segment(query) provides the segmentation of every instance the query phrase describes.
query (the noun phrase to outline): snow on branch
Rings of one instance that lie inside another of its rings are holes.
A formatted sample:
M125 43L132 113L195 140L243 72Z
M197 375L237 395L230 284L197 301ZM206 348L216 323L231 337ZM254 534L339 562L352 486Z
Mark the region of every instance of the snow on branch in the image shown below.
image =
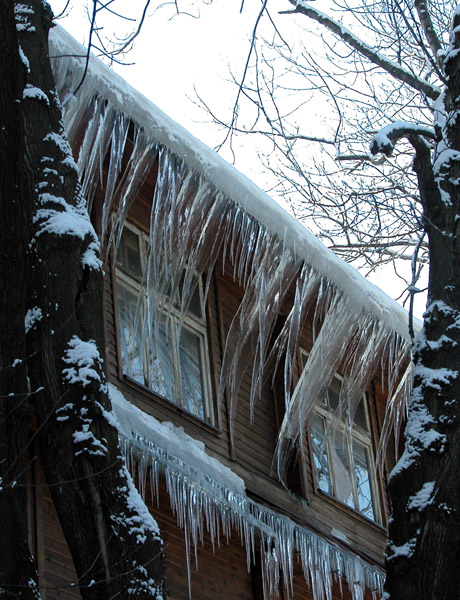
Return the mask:
M372 140L370 147L370 150L373 155L380 153L390 156L393 151L395 143L404 137L414 136L420 136L426 139L435 140L435 133L434 129L424 126L407 122L397 121L386 126L376 134Z
M436 86L432 84L384 56L364 42L348 29L335 20L324 13L308 4L303 0L288 0L295 8L290 11L283 11L284 14L300 13L314 20L327 28L349 46L376 65L382 68L393 77L406 84L430 98L434 101L439 95L441 90Z
M433 493L435 488L436 482L432 481L433 482L425 482L420 490L414 495L409 498L408 507L409 510L416 510L421 511L429 505L433 503L434 499Z
M74 384L79 382L84 388L93 381L101 381L102 360L94 340L84 341L74 335L68 343L68 347L62 360L70 366L63 370L63 375L68 382Z
M25 328L25 332L28 333L37 323L39 320L43 319L43 315L42 310L38 307L34 307L30 309L29 308L25 316L24 322Z

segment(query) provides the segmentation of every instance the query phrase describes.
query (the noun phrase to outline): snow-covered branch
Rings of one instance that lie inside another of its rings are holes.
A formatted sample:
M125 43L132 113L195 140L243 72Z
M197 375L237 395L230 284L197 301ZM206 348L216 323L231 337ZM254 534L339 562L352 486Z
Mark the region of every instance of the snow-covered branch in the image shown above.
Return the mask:
M442 47L439 39L436 33L426 0L415 0L414 5L417 11L423 31L428 42L434 59L439 66L442 58Z
M426 139L433 140L435 139L435 133L434 129L417 124L399 121L390 124L386 126L376 134L372 140L370 147L370 151L374 155L381 153L385 154L387 156L391 156L396 142L405 137L414 136L420 136Z

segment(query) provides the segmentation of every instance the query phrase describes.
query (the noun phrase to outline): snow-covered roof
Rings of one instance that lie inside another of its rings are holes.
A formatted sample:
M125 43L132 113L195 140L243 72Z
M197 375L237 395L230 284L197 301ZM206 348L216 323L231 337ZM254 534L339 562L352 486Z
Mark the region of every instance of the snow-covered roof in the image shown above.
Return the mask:
M86 92L90 89L108 100L115 107L145 129L158 144L163 145L179 157L191 168L198 172L267 228L284 240L297 256L302 257L320 273L345 293L349 299L367 312L372 312L377 319L385 321L389 327L405 339L409 340L407 311L376 286L367 280L351 266L340 259L321 242L304 226L246 177L216 153L174 121L116 73L98 60L92 57L85 82ZM54 58L53 63L64 60L69 61L69 54L82 58L73 60L82 66L86 50L60 26L50 31L51 57L65 55L66 59Z

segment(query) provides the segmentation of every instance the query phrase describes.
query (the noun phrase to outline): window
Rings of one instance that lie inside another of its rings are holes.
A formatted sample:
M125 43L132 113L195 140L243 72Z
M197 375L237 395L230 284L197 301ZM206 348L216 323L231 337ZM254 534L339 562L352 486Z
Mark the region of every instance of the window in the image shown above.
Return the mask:
M327 393L310 421L310 433L316 482L318 489L356 510L373 521L380 522L376 477L372 455L371 436L364 394L357 406L353 418L353 428L347 427L343 419L337 421L337 413L342 385L342 378L335 374Z
M210 374L206 330L206 322L201 281L196 278L192 286L194 290L186 314L181 317L179 309L182 282L174 299L164 297L161 309L153 312L158 315L156 324L147 314L147 299L143 282L145 274L146 238L133 228L125 226L117 255L117 290L122 366L124 374L205 421L213 422L213 413L210 398Z

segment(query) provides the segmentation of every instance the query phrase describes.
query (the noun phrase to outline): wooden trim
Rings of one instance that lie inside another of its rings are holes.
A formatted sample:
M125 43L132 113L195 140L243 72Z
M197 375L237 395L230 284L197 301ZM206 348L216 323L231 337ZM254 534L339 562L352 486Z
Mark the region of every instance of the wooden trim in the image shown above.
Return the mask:
M304 433L303 438L299 441L297 449L300 473L300 478L303 496L307 503L311 503L313 493L317 493L316 483L316 479L314 475L314 466L312 456L312 449L310 444L311 438L309 430L309 424L305 425L307 429ZM297 369L293 369L293 386L297 385L300 378L303 367L302 366L301 348L299 343L296 353L296 357ZM308 463L310 463L310 472L314 488L310 489L308 482ZM304 442L305 438L307 441L308 452L306 452L306 446ZM306 457L308 453L309 458Z
M142 396L143 400L149 403L153 403L162 405L171 411L175 412L184 418L194 423L216 435L221 435L222 431L214 425L208 422L203 420L198 416L190 412L167 398L164 397L157 394L151 389L132 379L123 373L116 382L122 385L128 387L130 392L135 396Z
M215 423L216 428L221 432L223 428L221 409L217 396L218 390L218 382L216 381L217 373L217 369L216 354L212 338L211 328L214 320L217 322L217 315L213 314L216 309L215 305L211 307L210 295L209 293L204 307L206 320L206 331L209 359L210 372L211 390L211 401L214 409ZM207 276L212 280L209 284L209 292L213 288L215 295L215 278L214 273L211 273ZM206 288L207 282L204 275L203 287ZM212 304L216 304L216 297L214 297L215 302Z
M224 331L224 323L221 303L219 282L222 275L215 274L214 278L217 316L219 337L220 341L221 357L223 357L225 344L224 343L225 338ZM222 400L225 410L227 422L228 435L227 435L229 450L229 456L232 461L236 461L236 451L233 436L231 430L231 417L229 407L228 394L225 389ZM219 372L219 377L222 375Z
M311 495L308 484L307 468L308 460L306 456L304 445L302 442L297 450L298 457L299 473L300 481L303 497L308 504L312 503L311 502Z
M376 462L377 453L382 429L379 419L376 390L374 381L372 379L370 389L365 396L369 396L368 403L368 413L372 412L372 416L370 425L373 444L375 470L378 489L380 497L379 497L381 513L382 526L386 527L389 517L389 497L387 484L389 477L388 467L386 457L382 461L382 466Z
M312 483L313 488L312 491L315 496L319 496L320 491L317 485L317 480L313 456L313 448L311 438L310 427L310 423L306 424L306 429L305 442L308 449L310 468Z
M117 290L116 263L114 252L112 246L110 253L109 261L110 265L111 283L111 292L113 308L113 314L115 333L115 341L118 377L121 381L124 377L122 366L121 345L120 341L121 339L119 316L119 312Z

